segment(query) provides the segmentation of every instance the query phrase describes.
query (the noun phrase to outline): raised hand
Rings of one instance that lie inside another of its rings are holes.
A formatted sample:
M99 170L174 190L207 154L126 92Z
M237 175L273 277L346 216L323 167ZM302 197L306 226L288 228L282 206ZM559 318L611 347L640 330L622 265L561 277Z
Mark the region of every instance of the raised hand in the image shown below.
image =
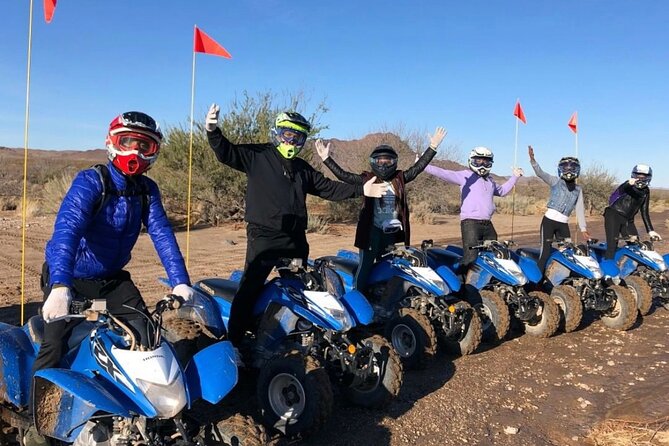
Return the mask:
M535 161L534 151L531 145L528 146L528 151L529 157L531 161Z
M447 133L447 131L442 127L437 127L434 133L430 138L430 142L429 147L435 150L437 150L437 149L445 137Z
M206 116L205 123L205 127L206 131L210 132L214 131L217 127L218 123L220 108L217 104L213 103L210 108Z
M331 144L329 141L326 146L322 141L321 139L318 139L315 144L317 152L321 159L324 161L329 157L329 153L331 148Z
M513 176L519 177L523 176L524 173L522 168L516 167L512 168Z
M376 198L380 198L385 194L389 187L387 183L374 183L378 177L374 176L363 185L364 196Z

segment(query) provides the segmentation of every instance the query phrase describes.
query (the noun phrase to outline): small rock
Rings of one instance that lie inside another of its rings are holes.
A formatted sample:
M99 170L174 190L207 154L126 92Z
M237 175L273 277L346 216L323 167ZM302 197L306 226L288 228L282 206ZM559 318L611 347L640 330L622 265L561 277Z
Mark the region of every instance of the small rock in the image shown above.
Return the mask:
M515 435L517 434L519 430L517 427L508 426L504 428L504 433L508 435Z

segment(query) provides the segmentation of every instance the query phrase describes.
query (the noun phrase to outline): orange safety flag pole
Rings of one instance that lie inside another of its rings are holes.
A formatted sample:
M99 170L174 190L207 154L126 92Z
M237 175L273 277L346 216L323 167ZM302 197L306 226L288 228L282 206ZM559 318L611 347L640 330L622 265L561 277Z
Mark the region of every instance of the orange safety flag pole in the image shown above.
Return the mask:
M222 46L195 25L194 30L192 65L191 92L190 123L189 154L188 182L187 201L187 220L186 243L186 253L185 260L188 269L189 261L191 214L192 171L193 145L194 109L195 87L195 71L196 53L201 53L219 56L230 59L232 58L231 54Z
M514 108L513 115L517 118L515 121L515 136L514 159L514 168L518 167L517 166L517 159L518 141L519 127L518 122L521 121L526 125L526 118L519 100L518 98ZM514 236L515 205L515 184L512 193L512 211L511 234L511 240Z

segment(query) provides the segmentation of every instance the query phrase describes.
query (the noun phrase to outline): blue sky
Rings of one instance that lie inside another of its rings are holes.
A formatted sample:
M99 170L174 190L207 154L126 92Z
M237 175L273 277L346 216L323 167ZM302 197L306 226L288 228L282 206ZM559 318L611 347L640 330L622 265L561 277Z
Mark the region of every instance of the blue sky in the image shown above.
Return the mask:
M212 100L225 106L240 91L307 92L315 102L325 98L330 110L324 117L325 137L356 138L383 126L392 127L402 122L408 128L431 130L439 124L448 128L447 143L458 145L463 154L476 145L487 145L496 153L495 173L508 174L514 158L514 118L512 112L516 98L520 98L529 124L520 126L518 164L528 170L526 147L531 142L543 167L551 168L561 156L574 154L574 139L566 124L573 111L579 112L579 149L584 168L598 162L623 179L637 162L650 163L655 172L653 186L669 187L669 26L669 5L666 1L592 0L342 1L334 2L258 0L139 1L119 0L115 2L60 0L52 24L44 24L41 1L36 1L33 46L30 147L50 149L87 149L102 146L108 123L119 112L135 108L148 112L165 125L185 123L189 112L193 24L197 25L231 51L233 60L197 55L196 117L201 117ZM28 0L0 3L0 146L23 147Z

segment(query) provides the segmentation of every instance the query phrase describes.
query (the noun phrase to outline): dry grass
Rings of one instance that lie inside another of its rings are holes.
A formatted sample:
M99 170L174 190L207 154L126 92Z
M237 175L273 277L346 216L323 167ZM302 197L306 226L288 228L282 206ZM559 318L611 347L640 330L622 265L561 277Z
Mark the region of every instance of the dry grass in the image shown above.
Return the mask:
M330 226L330 221L327 217L318 215L309 215L308 218L307 229L307 233L327 234Z
M593 442L595 446L636 446L659 445L669 445L669 417L665 417L654 421L646 422L639 422L613 419L607 420L593 429L588 438Z
M0 196L0 211L13 211L17 209L17 198L15 197L2 196L1 198Z
M37 200L32 199L28 198L26 201L26 217L30 218L42 215L42 208L41 203ZM23 211L22 208L22 200L20 200L16 209L16 213L21 216Z

